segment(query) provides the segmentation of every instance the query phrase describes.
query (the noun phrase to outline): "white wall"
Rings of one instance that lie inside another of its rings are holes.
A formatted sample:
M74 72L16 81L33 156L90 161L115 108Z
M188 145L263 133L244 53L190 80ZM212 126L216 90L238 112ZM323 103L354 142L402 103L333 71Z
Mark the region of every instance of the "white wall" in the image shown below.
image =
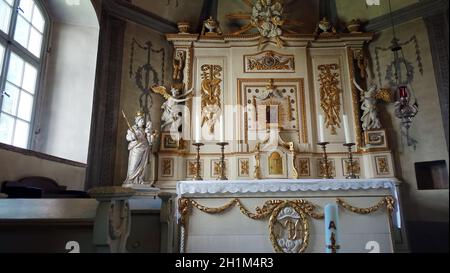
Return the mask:
M52 37L47 62L46 77L42 91L44 98L42 104L38 127L41 131L36 140L34 149L41 152L63 158L83 163L87 163L93 97L98 45L99 29L91 27L71 25L57 22L53 22Z
M416 149L411 146L407 146L405 137L401 136L400 122L394 115L394 104L382 104L381 110L382 124L387 130L390 146L394 153L394 159L396 166L396 176L404 182L402 186L403 205L407 221L425 221L448 222L449 196L449 189L433 190L418 190L414 163L418 162L438 160L446 160L448 172L449 159L440 107L427 30L423 19L416 19L396 27L396 33L401 42L408 41L413 35L417 36L424 71L422 75L419 71L416 59L416 49L413 43L403 47L405 58L414 65L415 71L412 86L419 103L419 111L412 124L409 134L418 141ZM386 29L380 33L377 39L369 45L373 64L375 65L375 47L389 47L392 36L392 29ZM391 51L379 53L383 87L388 87L387 83L384 79L386 67L393 59ZM378 84L378 76L375 80Z
M61 185L67 186L67 189L72 190L84 190L85 171L85 167L71 165L44 159L31 155L32 152L23 153L7 150L0 148L0 183L7 180L16 180L28 176L41 176L51 178Z

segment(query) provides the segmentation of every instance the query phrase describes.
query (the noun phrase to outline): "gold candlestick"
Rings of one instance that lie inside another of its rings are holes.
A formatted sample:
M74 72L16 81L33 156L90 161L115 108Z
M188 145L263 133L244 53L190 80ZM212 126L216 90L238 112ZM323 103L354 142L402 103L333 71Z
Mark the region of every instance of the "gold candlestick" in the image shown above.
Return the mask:
M193 180L203 180L201 176L200 175L200 147L205 145L202 143L193 143L193 146L196 146L197 153L196 158L196 164L195 169L196 167L196 172L194 177Z
M354 174L354 167L353 162L352 147L356 144L354 143L347 143L342 145L345 146L348 148L348 157L350 168L348 175L347 174L346 179L355 179L359 178L358 176Z
M225 174L225 157L224 152L225 146L229 144L230 143L224 142L220 142L216 144L220 146L221 146L221 152L220 169L220 175L218 179L219 180L228 180L228 179Z
M330 167L326 150L326 146L330 143L328 142L319 142L318 145L322 147L323 153L323 159L322 166L324 170L323 173L323 178L326 179L333 179L333 177L330 172Z

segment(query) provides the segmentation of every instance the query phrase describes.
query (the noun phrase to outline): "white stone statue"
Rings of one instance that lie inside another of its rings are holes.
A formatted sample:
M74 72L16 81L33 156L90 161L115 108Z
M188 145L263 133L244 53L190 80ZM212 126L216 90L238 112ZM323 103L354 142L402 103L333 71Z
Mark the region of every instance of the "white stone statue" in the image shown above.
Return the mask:
M123 186L130 186L138 184L146 184L145 179L146 170L148 165L149 159L149 155L151 152L151 145L155 136L152 132L152 121L147 122L146 126L144 128L145 120L143 112L138 112L135 117L135 124L132 126L129 125L126 136L126 140L130 142L128 146L129 154L127 177L123 183Z
M356 82L353 78L353 82L356 87L361 93L361 108L363 112L361 119L362 123L362 127L364 131L375 129L380 129L381 125L380 121L378 117L378 113L376 105L377 103L377 85L372 81L367 91L363 90Z
M177 132L182 122L182 108L180 107L180 103L188 101L192 97L187 97L193 92L193 88L184 94L179 95L181 94L180 88L172 87L169 94L167 90L164 86L153 86L152 88L153 92L157 93L162 95L166 100L161 107L164 111L161 118L162 123L161 128L162 132L165 128L169 127L171 132Z

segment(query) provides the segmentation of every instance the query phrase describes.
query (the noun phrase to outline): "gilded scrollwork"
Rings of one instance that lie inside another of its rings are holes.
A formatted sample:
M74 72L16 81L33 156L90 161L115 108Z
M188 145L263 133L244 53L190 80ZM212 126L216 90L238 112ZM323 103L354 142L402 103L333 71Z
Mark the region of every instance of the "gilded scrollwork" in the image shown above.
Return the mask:
M336 127L340 128L341 118L340 119L341 103L341 95L342 91L340 87L339 88L340 82L340 74L335 71L339 69L339 64L327 64L323 65L319 65L318 69L320 72L319 76L320 88L320 104L321 108L325 114L325 124L326 128L331 128L331 134L336 135Z
M201 66L201 70L202 72L201 76L202 80L201 85L201 108L202 120L201 127L206 123L211 134L214 133L214 125L218 119L221 113L221 87L220 85L222 81L220 78L221 77L222 67L219 65L206 64Z
M361 208L355 207L351 205L345 201L343 199L339 198L336 199L338 204L339 205L348 210L358 214L369 214L377 211L384 206L386 207L390 215L394 209L395 205L395 201L393 197L391 196L386 196L375 205L367 208Z
M273 51L265 51L254 55L245 55L244 57L245 67L244 71L247 72L294 72L295 70L294 59L294 55L286 55L277 53Z

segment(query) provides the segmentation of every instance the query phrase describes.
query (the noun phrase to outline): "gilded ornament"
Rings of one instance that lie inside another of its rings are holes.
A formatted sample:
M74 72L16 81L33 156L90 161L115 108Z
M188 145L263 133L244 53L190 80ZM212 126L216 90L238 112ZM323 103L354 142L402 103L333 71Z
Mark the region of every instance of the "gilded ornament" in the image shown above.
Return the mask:
M371 207L365 208L361 208L355 207L349 204L342 199L341 198L337 198L336 200L338 204L339 205L348 210L358 214L369 214L377 211L384 206L386 207L390 215L391 215L392 211L394 210L395 202L394 198L391 196L386 196L375 205Z
M310 172L309 159L300 159L299 162L299 172L300 176L310 176Z
M185 67L185 58L186 60L185 52L183 51L176 51L174 55L173 62L173 72L172 79L177 81L181 81L182 79L183 72Z
M269 175L282 175L283 173L283 167L281 155L277 152L272 152L270 156L269 157L269 162L268 166L269 170Z
M340 119L341 101L340 97L342 92L339 86L340 82L339 77L339 73L333 71L340 69L337 64L327 64L325 65L319 65L318 68L320 72L319 76L320 86L320 105L322 109L325 114L325 122L326 128L331 128L331 134L336 135L336 127L340 128L341 118Z
M261 143L258 142L255 146L255 148L253 152L254 153L255 161L254 178L257 179L261 179L260 159L260 147Z
M269 72L288 71L295 72L294 65L294 55L285 55L277 53L273 51L265 51L254 55L244 56L245 60L245 72Z
M180 216L180 223L185 230L188 225L188 219L191 207L193 207L205 213L212 214L218 214L223 213L236 206L239 208L240 212L249 218L255 220L263 220L270 216L269 223L269 237L276 252L291 252L300 253L305 251L308 246L310 232L309 227L308 216L315 219L324 219L324 214L315 212L316 206L308 201L302 199L294 200L269 200L265 202L261 208L257 207L254 212L249 211L241 202L238 198L233 199L221 206L217 207L207 207L200 204L196 201L188 198L179 198L178 209ZM185 237L182 236L181 246L184 246ZM296 247L293 249L291 241L295 241ZM287 238L282 236L283 233L288 234ZM288 232L281 232L280 228Z
M221 77L222 67L219 65L212 65L209 64L201 66L202 75L201 92L201 108L202 120L201 127L206 123L211 134L214 133L214 125L218 119L221 112L221 103L220 99L221 93L221 89L220 85L222 81L220 78Z
M300 21L286 18L283 12L284 7L280 1L264 0L258 0L254 3L248 0L244 0L242 1L252 9L252 13L244 13L228 14L226 18L233 20L248 20L248 23L231 35L238 36L251 30L256 29L258 32L260 38L258 48L261 47L263 40L275 41L277 47L283 47L284 42L281 38L283 31L291 33L297 33L284 27L286 26L293 25L299 26L303 24Z
M241 160L240 163L240 176L248 176L249 174L249 161L247 160Z

